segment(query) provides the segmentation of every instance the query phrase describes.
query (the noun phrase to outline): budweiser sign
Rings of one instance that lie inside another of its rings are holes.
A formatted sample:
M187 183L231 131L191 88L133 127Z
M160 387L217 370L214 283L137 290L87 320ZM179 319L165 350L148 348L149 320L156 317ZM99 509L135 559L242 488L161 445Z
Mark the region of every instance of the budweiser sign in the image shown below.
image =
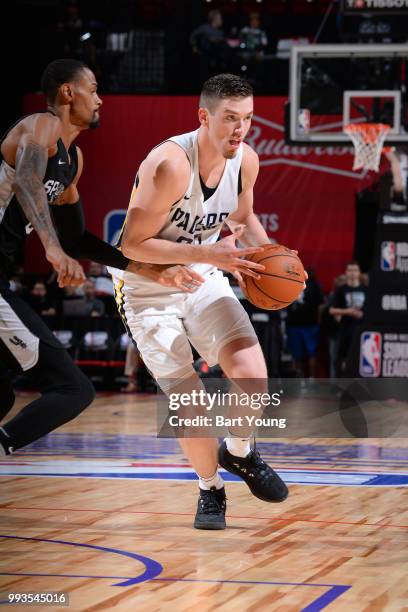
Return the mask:
M352 146L321 146L289 145L284 140L284 126L260 116L254 115L252 124L245 141L256 151L260 158L260 166L268 166L278 164L282 164L301 167L315 171L338 175L360 180L366 176L366 171L355 172L351 171L352 163L352 156L354 151Z

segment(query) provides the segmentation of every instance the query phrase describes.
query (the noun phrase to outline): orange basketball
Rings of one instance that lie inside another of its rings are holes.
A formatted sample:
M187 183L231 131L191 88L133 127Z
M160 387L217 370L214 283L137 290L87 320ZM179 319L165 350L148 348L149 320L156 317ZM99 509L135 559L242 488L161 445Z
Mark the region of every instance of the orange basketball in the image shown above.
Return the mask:
M251 303L260 308L267 310L278 310L286 307L298 298L303 289L305 278L304 266L298 256L289 249L281 245L273 244L263 245L264 251L248 256L248 260L265 266L265 270L259 273L261 276L260 280L243 274L244 284L244 294Z

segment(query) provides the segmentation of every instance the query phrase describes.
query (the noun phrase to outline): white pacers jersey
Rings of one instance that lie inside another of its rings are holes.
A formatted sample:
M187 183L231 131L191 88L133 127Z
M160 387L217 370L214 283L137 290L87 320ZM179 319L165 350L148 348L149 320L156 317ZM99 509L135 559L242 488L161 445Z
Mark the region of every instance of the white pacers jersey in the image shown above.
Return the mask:
M238 198L239 178L244 146L240 146L235 157L231 159L226 159L225 167L217 187L210 197L204 201L204 196L201 184L198 159L198 130L167 139L177 144L185 151L190 163L191 170L189 184L186 192L181 199L172 206L166 221L160 232L155 237L177 243L202 244L212 244L216 242L226 219L238 208ZM157 283L139 275L115 269L109 269L115 280L123 280L126 285L151 293L158 294L175 293L178 289L162 287ZM207 264L190 264L192 268L203 275L214 271L214 267Z

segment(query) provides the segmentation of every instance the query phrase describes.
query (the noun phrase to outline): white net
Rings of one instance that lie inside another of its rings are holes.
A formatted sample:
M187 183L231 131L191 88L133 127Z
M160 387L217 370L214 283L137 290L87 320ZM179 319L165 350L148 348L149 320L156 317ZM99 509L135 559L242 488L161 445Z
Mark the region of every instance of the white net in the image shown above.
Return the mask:
M355 155L354 159L353 170L364 169L379 172L380 159L384 141L390 129L390 125L380 124L367 124L351 124L344 127L344 132L348 134L352 141L355 148Z

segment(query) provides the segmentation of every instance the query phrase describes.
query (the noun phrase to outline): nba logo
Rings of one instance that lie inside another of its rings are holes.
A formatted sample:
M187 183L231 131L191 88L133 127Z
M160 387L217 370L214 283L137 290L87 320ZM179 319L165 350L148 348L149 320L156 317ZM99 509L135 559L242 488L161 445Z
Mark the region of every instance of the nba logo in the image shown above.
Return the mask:
M298 128L299 132L306 134L308 134L310 129L310 113L309 109L299 109L298 114Z
M381 370L381 334L378 332L371 332L367 331L362 333L361 337L360 354L360 376L365 377L376 377L380 376Z
M389 241L385 241L381 243L381 270L386 271L393 271L395 268L395 253L396 249L395 246L395 242Z
M122 209L117 209L111 211L107 213L104 219L104 240L112 244L116 244L119 238L122 227L126 218L126 210Z

